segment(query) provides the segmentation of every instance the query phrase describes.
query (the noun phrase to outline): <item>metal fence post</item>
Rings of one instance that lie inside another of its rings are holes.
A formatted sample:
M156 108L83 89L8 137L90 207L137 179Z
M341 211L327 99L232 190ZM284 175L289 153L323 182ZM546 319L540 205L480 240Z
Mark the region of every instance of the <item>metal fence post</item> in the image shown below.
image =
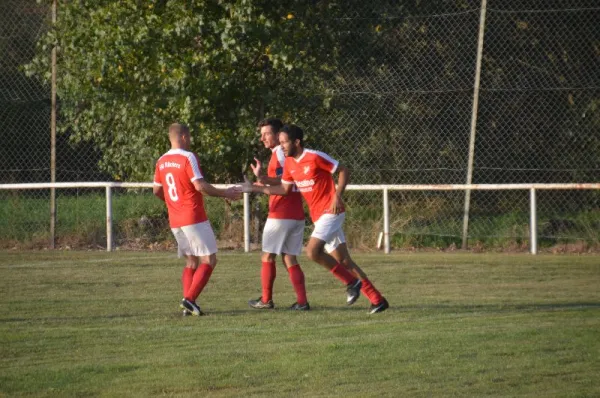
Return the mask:
M244 199L244 203L243 207L244 213L244 250L247 254L250 250L250 202L248 192L243 194Z
M112 192L110 186L106 186L106 220L107 250L108 252L112 251L113 240L112 221L113 216L112 213Z
M383 209L384 223L383 227L384 231L384 252L389 255L390 251L390 236L389 201L389 194L387 186L386 188L383 188Z
M533 255L537 254L537 220L536 189L531 187L530 192L530 251Z
M53 46L51 54L51 112L50 131L51 135L50 156L50 183L56 183L56 132L57 110L57 57L57 51L56 46ZM53 186L50 190L50 248L54 250L56 238L55 234L56 226L56 190ZM57 11L57 0L52 1L52 26L56 25Z
M470 135L467 176L466 183L468 185L472 183L473 166L474 162L475 139L477 120L479 97L480 81L484 34L485 30L486 4L486 0L482 0L481 4L479 34L478 41L476 66L473 99ZM465 192L465 197L463 218L462 249L466 249L467 247L470 201L471 192L468 188Z

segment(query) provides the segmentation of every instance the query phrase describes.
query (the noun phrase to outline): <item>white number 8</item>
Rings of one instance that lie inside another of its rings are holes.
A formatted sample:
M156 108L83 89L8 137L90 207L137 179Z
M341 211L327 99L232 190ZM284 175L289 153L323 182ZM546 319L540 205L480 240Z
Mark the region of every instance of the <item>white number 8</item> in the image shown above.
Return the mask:
M174 178L172 174L171 173L167 173L165 177L166 178L166 182L168 186L168 194L172 201L176 202L178 199L177 191Z

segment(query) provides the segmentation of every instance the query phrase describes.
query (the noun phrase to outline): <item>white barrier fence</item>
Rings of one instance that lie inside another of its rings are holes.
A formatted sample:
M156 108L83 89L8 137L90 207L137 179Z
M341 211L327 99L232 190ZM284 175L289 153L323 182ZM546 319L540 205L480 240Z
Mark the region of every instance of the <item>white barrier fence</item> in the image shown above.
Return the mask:
M383 244L385 253L390 253L390 229L389 190L404 191L452 191L461 190L465 191L476 190L530 190L530 254L537 254L537 215L536 190L579 190L600 189L600 183L583 183L581 184L471 184L411 185L348 185L345 190L368 191L382 191L384 221L383 226ZM64 183L37 183L15 184L0 184L0 190L56 189L67 188L106 188L106 221L107 251L113 251L112 214L112 188L153 188L153 183L86 182L66 182ZM250 251L250 203L248 194L244 194L244 248L246 253ZM232 185L214 184L219 188L226 188Z

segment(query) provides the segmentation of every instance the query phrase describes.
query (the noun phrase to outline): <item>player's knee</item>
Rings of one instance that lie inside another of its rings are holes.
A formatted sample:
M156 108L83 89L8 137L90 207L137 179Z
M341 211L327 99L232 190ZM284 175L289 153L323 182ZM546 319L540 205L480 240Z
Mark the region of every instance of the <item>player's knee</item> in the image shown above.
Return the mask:
M212 254L212 255L202 258L201 260L203 264L207 264L212 268L214 269L216 267L217 263L217 258L215 254Z
M316 261L319 258L322 251L322 248L315 246L307 246L306 249L306 253L310 260Z
M275 262L276 256L276 254L270 253L263 253L261 260L263 262Z
M340 264L346 268L350 268L354 265L349 257L344 257L340 262Z
M286 267L290 267L296 264L297 264L297 259L295 255L282 254L282 259L283 263Z
M186 267L190 268L195 269L198 267L199 263L198 258L190 256L186 260Z

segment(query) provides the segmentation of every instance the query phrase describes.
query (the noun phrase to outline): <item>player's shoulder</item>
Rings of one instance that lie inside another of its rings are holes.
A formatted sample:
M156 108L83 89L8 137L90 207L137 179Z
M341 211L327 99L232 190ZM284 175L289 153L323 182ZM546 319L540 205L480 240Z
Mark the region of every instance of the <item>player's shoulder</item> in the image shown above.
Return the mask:
M161 162L162 161L163 161L168 158L170 154L168 153L171 151L168 151L164 153L158 158L157 163Z
M199 163L199 157L196 153L182 149L171 149L162 156L167 156L178 157L186 159L190 161L194 161L194 160Z
M305 152L307 156L324 156L322 155L328 156L325 152L314 149L308 148L304 148L304 152Z
M304 149L305 157L308 159L315 159L319 157L327 160L331 162L335 162L335 160L328 154L322 151L317 150L313 149L306 148Z

